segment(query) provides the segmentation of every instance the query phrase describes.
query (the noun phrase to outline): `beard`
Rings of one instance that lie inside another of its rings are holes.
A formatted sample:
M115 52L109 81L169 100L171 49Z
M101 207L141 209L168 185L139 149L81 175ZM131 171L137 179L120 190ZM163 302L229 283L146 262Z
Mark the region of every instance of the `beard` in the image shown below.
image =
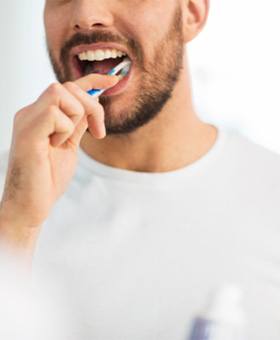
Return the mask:
M163 39L156 45L153 60L144 62L142 47L135 40L131 39L125 41L110 33L101 31L93 32L90 36L79 33L75 34L70 40L66 42L61 50L60 57L60 65L55 59L52 51L47 42L47 48L51 63L56 77L59 82L73 81L69 63L69 53L73 47L82 44L90 44L100 42L116 42L128 46L128 50L135 54L137 65L137 69L141 75L137 84L136 95L132 98L131 103L128 108L125 98L125 93L122 94L123 100L123 104L119 113L114 112L114 96L99 96L99 103L103 106L105 114L104 121L106 129L106 135L121 135L128 134L147 124L159 114L170 99L175 86L179 79L183 68L184 56L184 47L182 15L181 8L177 7L168 31Z

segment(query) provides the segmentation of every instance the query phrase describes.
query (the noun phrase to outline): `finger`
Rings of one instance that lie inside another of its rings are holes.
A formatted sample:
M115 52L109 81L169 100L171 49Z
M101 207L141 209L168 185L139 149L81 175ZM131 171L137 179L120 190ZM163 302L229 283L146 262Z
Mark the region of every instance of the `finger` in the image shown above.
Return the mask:
M103 138L106 136L106 132L105 127L100 127L100 125L97 125L96 120L90 121L89 123L88 119L89 120L91 116L84 116L83 118L78 124L75 128L74 133L70 136L69 140L71 144L77 147L80 145L81 140L87 129L88 127L90 132L94 137L95 137L99 139Z
M40 107L44 108L53 105L57 106L58 108L72 120L75 125L79 122L84 115L85 114L85 110L83 106L76 97L71 94L62 84L58 83L52 83L48 88L39 98L37 102L38 111L40 111Z
M106 130L104 122L104 120L102 124L101 124L91 115L89 115L88 118L88 124L90 133L96 137L97 139L101 139L105 137L106 135Z
M78 147L80 144L82 138L88 127L88 123L87 116L84 116L81 120L77 125L73 133L69 138L69 142L76 147Z
M112 87L117 84L120 80L120 76L115 76L99 74L90 74L88 75L83 77L73 82L85 91L88 91L92 89L106 89Z
M106 131L104 123L104 115L105 115L103 106L99 102L98 98L93 98L90 96L77 85L73 82L71 83L69 82L64 85L71 94L76 97L83 106L85 110L85 113L88 118L88 123L89 129L92 135L99 139L100 138L104 138L106 135ZM79 139L79 134L78 137Z
M54 147L59 146L65 142L74 132L75 126L72 120L66 115L56 106L52 105L47 112L43 112L41 116L38 119L38 129L43 129L44 132L49 131L48 135L50 139L50 142Z

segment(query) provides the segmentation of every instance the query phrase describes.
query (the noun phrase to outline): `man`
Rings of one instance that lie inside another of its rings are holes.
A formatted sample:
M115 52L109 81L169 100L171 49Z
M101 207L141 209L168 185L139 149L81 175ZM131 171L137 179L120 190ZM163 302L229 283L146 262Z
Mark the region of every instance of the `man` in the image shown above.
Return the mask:
M16 113L11 148L1 159L3 193L0 212L0 233L3 245L22 260L28 268L32 262L34 275L52 277L54 295L59 297L58 306L64 313L66 322L62 339L161 339L184 340L189 336L194 319L209 301L209 296L219 287L229 284L237 285L243 292L242 309L245 314L248 339L261 340L278 340L280 335L280 247L279 177L280 159L278 155L253 143L242 136L200 120L192 103L191 85L185 45L197 36L204 26L209 12L209 0L178 0L70 1L46 0L44 18L49 54L58 82L51 85L35 102ZM133 62L129 74L124 78L104 75L126 56ZM97 101L88 94L87 90L108 89Z

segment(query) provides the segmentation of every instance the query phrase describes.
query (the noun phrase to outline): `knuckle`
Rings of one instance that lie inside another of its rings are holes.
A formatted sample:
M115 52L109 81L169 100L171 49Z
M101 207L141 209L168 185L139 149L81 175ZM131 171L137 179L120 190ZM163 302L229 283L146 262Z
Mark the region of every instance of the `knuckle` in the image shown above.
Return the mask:
M61 123L61 125L63 132L66 136L71 136L75 130L75 126L74 126L73 122L67 120L63 120Z
M85 113L85 109L83 105L78 101L77 102L77 114L81 116L83 116Z
M48 88L47 91L50 95L57 95L58 93L59 91L60 93L61 88L61 84L57 82L52 83Z
M83 106L82 105L78 105L77 109L75 110L75 114L77 121L80 121L85 114L86 111L85 110Z
M57 116L57 107L54 105L50 105L45 113L42 113L48 118L54 118L52 117Z
M82 115L83 117L85 113L85 107L77 100L76 99L75 106L73 106L73 110L75 113L75 115L79 116L81 119Z
M26 113L30 110L28 109L32 106L28 106L26 107L25 107L16 112L16 113L13 118L13 123L16 124L19 120L20 122L22 118L26 116Z
M63 84L63 85L67 88L71 90L77 90L78 87L79 89L78 84L77 86L74 82L68 81Z
M100 115L99 111L96 109L90 109L88 112L88 116L95 118L96 117Z
M54 114L58 113L57 112L57 106L55 105L50 105L48 109L48 112L53 115Z
M81 95L83 95L84 94L80 92L81 90L79 86L73 82L69 82L71 81L64 83L63 86L65 86L67 90L68 90L72 93L75 92L75 94L73 96L73 101L75 112L78 116L83 116L85 113L85 109L80 100L81 100ZM76 96L79 95L79 97ZM78 91L79 93L76 92Z
M87 113L88 115L97 116L98 116L104 113L104 108L98 103L94 103L96 104L91 105Z
M15 113L13 120L14 118L14 122L18 120L19 120L19 117L20 119L22 115L25 110L26 109L22 109L18 111L17 110L16 115Z

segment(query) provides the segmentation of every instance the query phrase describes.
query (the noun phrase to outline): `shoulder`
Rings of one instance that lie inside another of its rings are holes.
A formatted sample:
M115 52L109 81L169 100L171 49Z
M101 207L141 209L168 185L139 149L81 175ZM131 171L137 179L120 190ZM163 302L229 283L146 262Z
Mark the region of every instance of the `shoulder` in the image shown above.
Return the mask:
M241 133L233 130L224 130L226 137L227 141L225 151L225 156L229 165L239 172L243 172L244 175L249 174L253 177L255 176L258 177L266 178L269 176L275 178L280 178L280 154L252 140L248 137Z
M216 170L219 172L219 180L223 188L224 192L229 194L236 201L247 209L252 209L251 214L264 214L267 216L277 216L278 225L280 220L279 206L280 188L280 154L271 150L266 147L255 142L241 133L234 131L226 131L223 156L223 162L220 163L221 168Z

